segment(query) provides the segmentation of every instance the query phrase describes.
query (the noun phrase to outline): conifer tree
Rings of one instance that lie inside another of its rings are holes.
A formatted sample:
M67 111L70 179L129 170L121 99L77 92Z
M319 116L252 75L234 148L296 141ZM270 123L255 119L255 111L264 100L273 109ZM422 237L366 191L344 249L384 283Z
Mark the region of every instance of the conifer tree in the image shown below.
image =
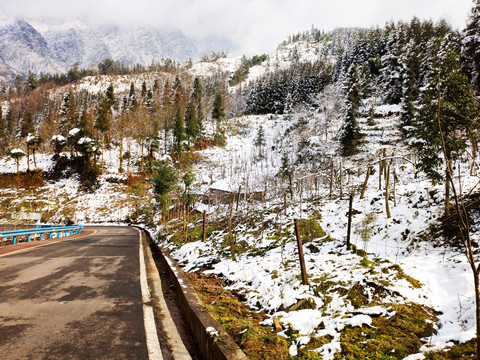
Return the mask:
M193 103L192 98L187 105L187 107L185 113L185 132L187 137L191 142L195 142L199 132L197 120L196 115L196 111L194 101Z
M135 111L138 107L138 103L136 97L134 84L132 83L131 82L130 87L128 101L129 110L131 111Z
M193 101L196 106L196 118L198 133L199 135L203 130L204 113L203 104L203 91L202 86L198 77L194 79L192 97Z
M176 110L175 117L175 121L173 131L173 133L175 141L175 149L177 154L180 154L183 150L183 142L185 139L185 129L183 117L181 111L181 109L178 105Z
M61 118L59 126L62 135L67 136L70 130L77 125L78 117L78 111L75 96L71 90L64 94L60 111L60 116Z
M343 155L350 155L355 152L360 133L359 126L357 120L357 114L360 104L358 80L358 77L355 65L352 65L349 70L348 77L348 83L349 87L346 100L346 111L344 124L340 134L340 142L342 146Z
M415 103L418 97L419 91L417 84L417 80L420 68L420 60L418 54L418 48L413 40L407 45L406 54L402 57L401 61L403 65L403 77L402 102L401 120L404 131L409 129L409 128L413 123L416 111Z
M217 133L221 132L221 128L222 122L225 116L225 112L223 96L219 90L216 94L213 105L212 112L212 119L215 120L217 129Z
M477 92L480 92L480 0L473 0L473 4L466 28L464 32L465 36L463 40L462 49L462 54L465 60L472 79L472 85Z
M444 151L448 160L447 168L452 166L465 152L469 137L478 130L479 126L476 122L472 122L468 119L474 119L479 110L476 100L471 94L471 89L468 78L463 71L458 48L458 41L450 36L443 41L435 59L432 60L432 69L426 77L425 81L426 85L421 94L420 109L415 121L414 138L412 144L417 150L419 157L418 167L435 183L445 182L445 213L449 213L450 180L448 176L448 171L443 172L440 167L443 163L441 155Z

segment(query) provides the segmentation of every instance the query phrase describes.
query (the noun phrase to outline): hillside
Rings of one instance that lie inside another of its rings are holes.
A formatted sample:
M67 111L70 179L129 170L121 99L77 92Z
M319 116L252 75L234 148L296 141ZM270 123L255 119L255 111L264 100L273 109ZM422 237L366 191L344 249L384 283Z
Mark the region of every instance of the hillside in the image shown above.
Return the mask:
M469 96L461 97L462 91L474 94L470 80L475 78L475 66L468 67L458 54L467 52L460 34L444 24L413 19L411 23L388 24L383 29L339 29L328 34L315 29L289 37L274 53L250 58L214 58L188 66L165 67L139 74L86 76L66 86L44 85L5 93L0 120L0 139L5 155L0 161L0 223L11 223L10 213L40 212L44 223L139 224L149 229L159 246L178 260L211 312L251 359L440 359L471 358L476 335L474 287L458 217L455 213L454 192L468 209L469 233L476 262L478 236L478 174L474 115L479 105ZM306 278L301 274L295 226L297 219L303 244ZM354 199L350 250L346 245L349 197ZM207 219L205 238L202 242L203 213ZM23 151L32 155L16 158ZM450 193L452 203L444 203Z

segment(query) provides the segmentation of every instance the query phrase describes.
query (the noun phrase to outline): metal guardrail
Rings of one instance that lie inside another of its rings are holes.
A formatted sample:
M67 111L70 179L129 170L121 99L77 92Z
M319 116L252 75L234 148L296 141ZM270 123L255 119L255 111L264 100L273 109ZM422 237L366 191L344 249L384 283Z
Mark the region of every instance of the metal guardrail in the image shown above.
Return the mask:
M63 234L64 237L69 236L80 233L83 229L83 225L71 225L67 226L44 226L31 229L4 231L0 232L0 241L4 241L4 239L12 238L14 246L17 242L17 238L21 236L27 236L27 242L30 242L32 234L34 236L38 234L40 236L39 240L43 240L44 234L49 234L49 239L51 239L55 233L58 239Z

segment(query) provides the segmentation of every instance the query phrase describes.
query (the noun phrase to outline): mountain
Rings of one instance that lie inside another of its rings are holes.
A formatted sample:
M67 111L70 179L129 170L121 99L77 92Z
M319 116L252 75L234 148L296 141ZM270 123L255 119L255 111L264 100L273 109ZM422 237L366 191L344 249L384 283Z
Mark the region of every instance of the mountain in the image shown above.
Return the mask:
M6 78L13 74L26 74L30 71L37 73L42 72L51 73L55 73L63 70L62 66L56 61L57 55L51 48L43 36L28 23L20 18L12 22L1 22L2 26L0 29L0 67L2 74Z
M183 61L189 58L199 58L201 54L192 40L188 38L180 32L167 32L150 26L130 29L124 29L117 26L109 26L107 27L102 27L97 31L100 37L109 49L113 59L119 60L128 65L136 63L149 64L155 59L168 58L176 60Z
M126 65L131 65L137 63L149 65L155 60L168 58L182 62L190 58L196 60L200 58L202 54L214 51L227 51L234 47L229 40L220 38L211 38L195 40L186 36L179 31L167 31L150 26L127 28L116 26L104 26L94 29L79 20L55 25L35 22L28 22L23 19L14 19L0 12L0 80L8 80L19 74L26 76L28 72L53 74L67 71L76 63L83 68L94 66L106 58L122 61Z
M56 55L58 61L64 69L70 68L74 63L78 63L80 67L87 67L98 64L102 60L111 57L110 51L102 40L86 25L78 20L57 26L44 26L42 34L52 50Z

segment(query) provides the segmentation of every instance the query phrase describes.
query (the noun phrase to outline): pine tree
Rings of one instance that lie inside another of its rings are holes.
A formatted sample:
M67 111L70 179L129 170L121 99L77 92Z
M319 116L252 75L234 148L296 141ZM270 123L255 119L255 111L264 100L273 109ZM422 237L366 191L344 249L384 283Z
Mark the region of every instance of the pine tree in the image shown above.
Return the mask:
M217 133L221 132L221 128L222 122L225 117L225 112L223 96L219 90L216 94L213 105L212 112L212 119L215 120L217 128Z
M261 127L259 127L255 141L255 146L259 149L258 156L261 157L263 156L262 151L262 150L266 143L265 138L265 133L262 125L259 126Z
M187 105L187 107L185 113L185 132L187 137L191 142L195 142L196 139L199 133L198 125L196 115L196 111L194 101L193 103L192 98Z
M67 136L70 130L77 125L78 117L78 111L75 96L71 90L64 94L64 95L60 111L60 116L61 118L59 126L62 135Z
M450 179L448 177L448 171L442 172L441 167L443 163L442 155L444 151L449 162L446 167L451 167L465 152L468 140L474 132L478 131L479 125L472 121L480 109L472 93L468 78L463 71L456 39L449 36L443 41L436 57L431 61L434 65L424 81L426 85L421 95L419 112L415 120L415 129L413 133L414 139L419 139L411 143L417 150L419 157L418 167L435 183L445 182L445 212L449 212Z
M420 70L420 59L418 53L418 49L414 41L412 39L407 46L406 53L401 59L403 67L403 76L402 103L401 102L402 108L401 115L402 127L406 133L412 125L416 112L415 103L419 94L419 90L417 84L418 75Z
M177 154L180 154L183 150L183 142L185 139L185 130L183 117L181 111L181 109L178 105L176 110L175 117L175 121L173 131L173 133L175 141L175 149Z
M147 86L145 81L143 81L141 89L141 95L140 95L143 102L145 100L147 92Z
M196 106L196 119L198 131L199 135L203 130L204 113L203 104L203 91L202 86L198 77L197 76L194 80L193 86L192 99Z
M349 70L348 77L348 81L349 87L346 100L346 111L344 124L340 133L340 142L342 146L343 155L350 155L355 152L360 135L360 131L357 119L357 113L360 106L359 90L358 81L358 77L355 65L352 65Z
M138 107L138 103L136 97L134 84L132 83L131 82L130 87L128 101L129 110L131 111L135 111Z
M468 70L472 79L472 85L477 92L480 92L480 0L474 0L473 4L465 32L464 30L465 35L462 46L462 54L466 62Z

